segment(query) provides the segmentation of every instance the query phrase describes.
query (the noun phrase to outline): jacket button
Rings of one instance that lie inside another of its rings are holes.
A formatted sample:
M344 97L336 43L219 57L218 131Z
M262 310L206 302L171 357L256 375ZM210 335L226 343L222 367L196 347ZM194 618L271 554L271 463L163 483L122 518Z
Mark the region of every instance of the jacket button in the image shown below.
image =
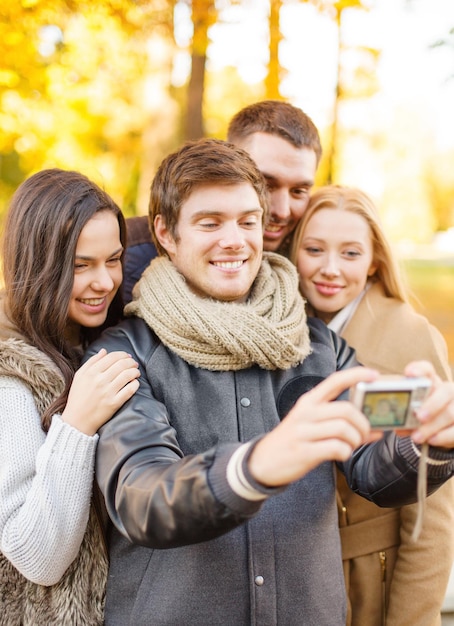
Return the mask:
M244 398L241 398L240 403L243 407L249 407L251 403L250 399L246 397L242 397Z
M263 586L264 582L264 577L260 575L256 575L254 581L257 586Z

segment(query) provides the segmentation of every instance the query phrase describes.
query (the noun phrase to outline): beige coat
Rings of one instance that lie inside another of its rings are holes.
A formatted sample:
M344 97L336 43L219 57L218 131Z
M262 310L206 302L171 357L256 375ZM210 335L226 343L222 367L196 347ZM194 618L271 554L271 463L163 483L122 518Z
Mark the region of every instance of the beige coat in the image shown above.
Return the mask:
M417 504L395 509L382 509L351 492L340 474L338 474L338 505L346 584L349 601L348 625L357 626L433 626L441 624L440 610L443 602L454 556L454 481L450 481L427 499L422 531L417 542L412 542L411 536L417 514ZM409 361L423 359L431 361L443 379L450 378L446 344L440 332L428 323L427 319L414 311L411 306L385 296L380 284L375 284L366 294L341 335L356 349L359 361L384 373L401 373Z

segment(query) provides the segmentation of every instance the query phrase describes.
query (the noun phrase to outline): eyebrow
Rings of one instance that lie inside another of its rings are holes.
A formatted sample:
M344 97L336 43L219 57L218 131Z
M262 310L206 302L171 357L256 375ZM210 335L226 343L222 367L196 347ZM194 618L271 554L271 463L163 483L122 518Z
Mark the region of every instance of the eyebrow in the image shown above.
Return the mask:
M311 187L314 185L314 181L311 177L311 179L302 180L292 184L291 187L304 187L308 186ZM261 172L266 181L280 181L279 177L276 176L263 171Z
M301 240L302 242L311 241L322 242L326 242L326 238L320 237L316 237L312 235L303 235L302 239ZM360 241L353 240L349 240L347 241L341 241L340 244L343 245L355 245L364 246L364 243Z
M213 210L200 210L193 214L192 219L195 219L203 217L216 216L220 216L225 214L225 211ZM259 207L244 210L240 212L242 216L251 214L256 213L263 213L263 209L260 205Z
M76 259L87 260L91 260L95 257L84 255L76 254L75 257ZM123 246L122 246L110 254L108 258L110 258L114 256L123 252L124 250Z

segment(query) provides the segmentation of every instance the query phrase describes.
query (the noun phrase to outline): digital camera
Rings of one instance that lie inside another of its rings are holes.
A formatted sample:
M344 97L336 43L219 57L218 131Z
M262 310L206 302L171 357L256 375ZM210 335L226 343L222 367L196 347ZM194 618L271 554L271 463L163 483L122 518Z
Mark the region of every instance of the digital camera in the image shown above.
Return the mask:
M422 377L396 377L382 376L374 382L361 382L350 389L350 400L363 412L370 422L372 429L377 430L392 430L410 432L421 424L414 414L428 394L432 384L430 379Z

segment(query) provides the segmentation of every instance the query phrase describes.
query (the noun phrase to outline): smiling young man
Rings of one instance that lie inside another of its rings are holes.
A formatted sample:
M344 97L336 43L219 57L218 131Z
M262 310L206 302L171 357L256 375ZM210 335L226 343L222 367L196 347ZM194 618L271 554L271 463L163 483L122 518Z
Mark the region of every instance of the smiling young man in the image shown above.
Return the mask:
M287 256L292 235L308 204L310 191L314 184L317 167L321 157L322 151L319 134L313 122L301 109L286 102L275 100L267 100L252 104L240 110L231 120L228 130L228 141L244 149L252 158L265 178L270 196L270 208L263 234L264 251L278 252ZM129 302L132 297L132 288L152 258L156 257L156 249L151 240L148 217L142 216L127 219L128 237L128 246L125 256L123 291L124 302Z
M155 233L161 247L163 247L177 270L184 276L188 285L194 293L203 297L208 293L210 297L226 301L244 302L247 298L252 284L260 268L263 247L262 236L262 227L264 211L254 188L248 183L241 184L204 186L194 189L184 204L178 222L178 229L168 230L163 214L157 214L155 221Z
M274 100L266 100L249 105L238 112L232 119L228 128L228 140L248 152L265 178L270 195L270 209L264 232L264 249L287 255L291 236L308 205L310 192L314 184L317 167L321 158L322 150L318 131L312 121L301 109L286 102Z
M135 300L126 307L127 320L104 333L86 355L101 349L126 351L138 362L141 373L139 390L100 431L97 453L97 478L113 523L110 539L110 567L105 616L105 626L184 624L214 624L218 626L270 624L331 626L345 624L346 606L335 498L334 460L340 462L351 486L385 507L415 498L419 449L410 438L399 439L392 432L368 446L360 445L376 439L365 416L348 401L332 402L354 384L377 377L375 371L357 367L353 351L319 320L307 321L295 267L281 255L262 251L263 229L267 219L268 195L262 175L246 151L220 140L202 140L188 144L162 161L151 186L150 219L159 256L151 262L137 285ZM434 435L432 442L452 447L454 443L454 387L440 389L437 413L425 404L425 423L418 431L421 442ZM450 450L431 447L428 470L430 492L454 472L454 456ZM412 374L431 373L430 365L412 364Z

